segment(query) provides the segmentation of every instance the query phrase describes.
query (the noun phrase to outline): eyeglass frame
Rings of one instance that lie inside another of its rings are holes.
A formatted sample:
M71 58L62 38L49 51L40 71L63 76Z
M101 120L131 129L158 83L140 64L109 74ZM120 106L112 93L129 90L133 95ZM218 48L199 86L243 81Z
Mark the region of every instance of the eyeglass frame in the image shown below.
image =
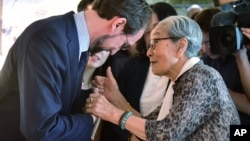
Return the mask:
M158 41L164 40L175 39L180 39L176 37L166 37L164 38L157 38L151 39L150 44L147 45L147 49L150 50L148 49L153 49L154 51L155 47L155 44L159 42Z

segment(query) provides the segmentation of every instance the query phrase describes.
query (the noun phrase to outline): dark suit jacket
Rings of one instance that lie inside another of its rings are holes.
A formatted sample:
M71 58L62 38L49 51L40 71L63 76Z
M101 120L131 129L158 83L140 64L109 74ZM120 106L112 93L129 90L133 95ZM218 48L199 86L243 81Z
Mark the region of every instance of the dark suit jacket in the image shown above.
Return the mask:
M121 72L118 76L117 81L119 88L121 92L133 108L137 110L138 111L140 111L140 99L144 85L146 79L150 64L149 59L147 56L139 56L137 57L133 57L128 60L125 64ZM118 126L108 122L104 122L103 124L103 128L101 136L101 141L127 141L129 133L125 130L120 130L122 129Z
M0 78L0 140L15 141L27 140L37 141L39 140L50 141L67 141L71 140L80 141L89 141L93 126L92 116L85 114L71 114L72 106L80 91L81 80L81 76L85 67L88 57L87 52L82 57L82 63L79 63L79 47L77 31L72 11L64 15L56 16L45 19L32 23L20 36L9 51L6 61L1 71Z

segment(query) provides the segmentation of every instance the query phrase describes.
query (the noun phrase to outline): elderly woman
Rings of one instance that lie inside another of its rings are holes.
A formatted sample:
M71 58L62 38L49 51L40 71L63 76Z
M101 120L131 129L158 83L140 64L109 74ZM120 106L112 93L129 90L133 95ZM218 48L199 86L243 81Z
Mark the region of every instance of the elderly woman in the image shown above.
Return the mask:
M230 96L223 80L219 73L212 68L203 64L197 56L201 46L202 34L198 24L189 18L184 16L170 16L159 23L151 33L151 44L147 53L151 63L153 73L160 76L166 76L171 80L166 91L165 97L161 106L151 113L150 116L155 117L156 120L150 120L136 116L130 111L126 111L118 105L113 105L112 96L120 95L119 90L110 70L110 67L107 71L107 77L103 83L104 91L103 95L97 94L91 94L87 101L85 112L94 114L102 119L113 123L119 125L122 129L126 129L139 138L149 141L154 141L173 140L177 141L188 140L192 141L197 140L222 141L229 140L229 133L230 125L240 124L239 117L235 106Z

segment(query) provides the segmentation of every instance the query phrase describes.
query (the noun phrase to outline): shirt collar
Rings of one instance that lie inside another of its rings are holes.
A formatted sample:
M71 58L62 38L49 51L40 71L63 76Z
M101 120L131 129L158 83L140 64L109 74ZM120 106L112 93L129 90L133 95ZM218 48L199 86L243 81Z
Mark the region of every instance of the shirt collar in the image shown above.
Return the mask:
M79 58L81 54L81 52L84 52L88 50L89 48L90 43L90 39L88 29L86 23L85 14L83 10L82 12L76 13L75 12L74 17L76 25L77 31L79 42Z

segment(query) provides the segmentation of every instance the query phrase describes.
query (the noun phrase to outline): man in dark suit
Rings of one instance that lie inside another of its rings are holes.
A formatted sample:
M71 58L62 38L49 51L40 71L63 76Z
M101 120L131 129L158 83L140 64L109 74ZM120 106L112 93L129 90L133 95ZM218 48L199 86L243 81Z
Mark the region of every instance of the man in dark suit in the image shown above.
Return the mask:
M86 64L89 53L93 53L102 49L109 50L112 55L119 50L123 45L132 45L142 36L146 26L151 17L152 12L145 0L96 0L91 10L79 12L79 13L70 12L64 15L55 16L45 19L37 21L28 26L15 42L9 52L0 74L0 140L16 141L29 140L35 141L39 140L64 141L74 140L89 141L95 117L87 114L72 114L72 107L78 96L80 89L82 74Z

